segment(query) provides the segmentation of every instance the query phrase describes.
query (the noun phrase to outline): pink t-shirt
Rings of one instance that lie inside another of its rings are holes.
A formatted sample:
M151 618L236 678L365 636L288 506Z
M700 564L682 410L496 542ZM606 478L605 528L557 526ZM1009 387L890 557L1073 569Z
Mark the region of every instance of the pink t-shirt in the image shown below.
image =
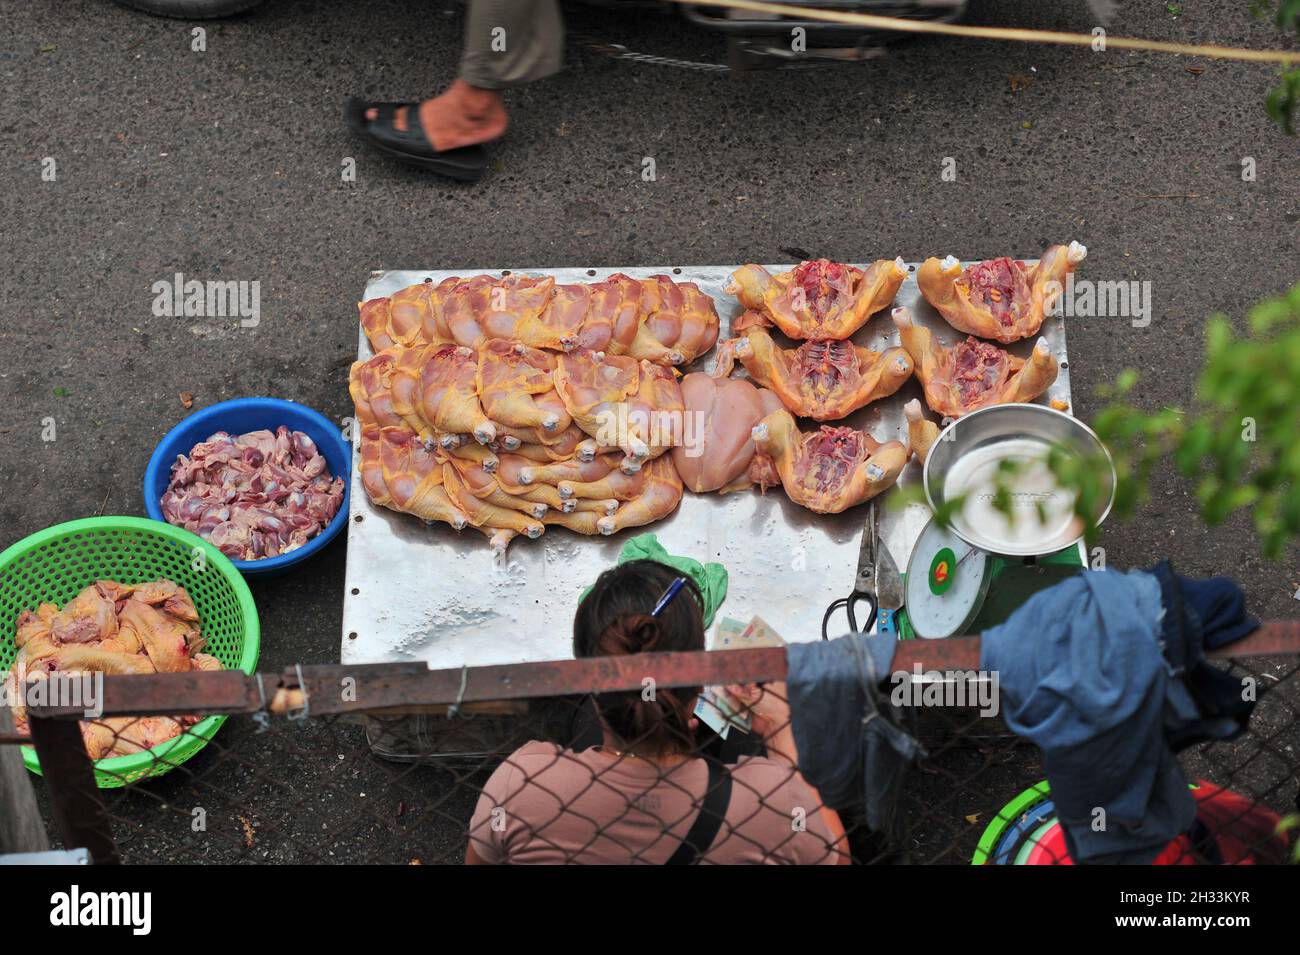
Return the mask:
M675 851L694 821L707 784L707 765L697 758L663 770L647 760L595 748L576 753L551 743L533 741L519 748L497 768L485 785L472 820L470 836L476 854L487 863L544 864L663 864ZM724 821L702 862L717 864L824 864L837 862L830 833L820 814L820 799L789 764L762 757L746 757L730 768L733 789Z

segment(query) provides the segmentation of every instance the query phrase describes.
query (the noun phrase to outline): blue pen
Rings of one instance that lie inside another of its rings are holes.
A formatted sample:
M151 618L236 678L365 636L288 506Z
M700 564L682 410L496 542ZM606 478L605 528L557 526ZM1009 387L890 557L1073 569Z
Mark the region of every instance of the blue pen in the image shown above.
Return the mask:
M664 609L676 596L684 586L686 582L685 577L680 577L674 580L674 581L659 599L650 615L657 618Z

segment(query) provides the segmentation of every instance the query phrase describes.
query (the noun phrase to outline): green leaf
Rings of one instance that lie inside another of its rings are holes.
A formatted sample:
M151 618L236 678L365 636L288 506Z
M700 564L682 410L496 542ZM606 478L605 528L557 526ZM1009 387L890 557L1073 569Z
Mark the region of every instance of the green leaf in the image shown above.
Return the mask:
M1300 105L1300 67L1281 73L1278 85L1271 89L1265 99L1266 114L1275 122L1282 127L1286 135L1295 136L1295 115Z
M1285 29L1291 25L1300 35L1300 0L1282 0L1276 16L1276 23L1280 28Z
M1206 421L1202 420L1194 423L1184 436L1175 453L1175 464L1183 474L1189 477L1195 473L1202 458L1208 453L1212 439L1211 428Z

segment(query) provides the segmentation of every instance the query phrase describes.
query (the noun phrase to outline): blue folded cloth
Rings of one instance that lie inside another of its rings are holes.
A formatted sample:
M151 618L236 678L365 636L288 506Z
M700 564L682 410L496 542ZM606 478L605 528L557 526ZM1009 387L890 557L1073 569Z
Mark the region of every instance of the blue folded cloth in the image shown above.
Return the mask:
M1240 684L1204 661L1204 648L1222 646L1251 632L1259 623L1245 613L1241 589L1224 578L1196 582L1178 576L1164 563L1150 571L1086 571L1034 596L1005 622L982 635L981 669L998 672L1003 716L1011 730L1038 744L1071 854L1076 862L1147 863L1195 820L1196 808L1173 751L1196 740L1229 738L1245 729L1251 705L1240 700Z
M889 834L895 829L894 806L908 766L923 752L919 743L899 725L898 713L881 687L889 678L898 640L891 634L868 635L852 634L834 640L792 644L787 647L787 684L792 726L802 776L816 789L827 806L838 809L864 804L869 828Z

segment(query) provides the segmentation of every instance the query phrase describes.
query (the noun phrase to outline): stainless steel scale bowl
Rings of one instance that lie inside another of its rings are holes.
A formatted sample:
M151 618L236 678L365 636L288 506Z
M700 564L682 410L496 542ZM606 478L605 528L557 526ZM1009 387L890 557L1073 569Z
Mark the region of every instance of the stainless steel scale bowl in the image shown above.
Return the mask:
M952 519L952 531L965 542L991 553L1024 558L1058 552L1082 538L1086 523L1074 513L1075 495L1060 487L1046 464L1046 455L1053 446L1104 464L1102 503L1091 517L1096 524L1102 523L1113 505L1116 483L1113 459L1094 431L1074 417L1043 405L1009 404L986 407L959 418L941 432L927 458L922 476L927 499L936 510L949 500L965 495L967 501ZM994 483L1001 461L1012 460L1020 466L1011 476L1012 513L1008 516L993 506Z

